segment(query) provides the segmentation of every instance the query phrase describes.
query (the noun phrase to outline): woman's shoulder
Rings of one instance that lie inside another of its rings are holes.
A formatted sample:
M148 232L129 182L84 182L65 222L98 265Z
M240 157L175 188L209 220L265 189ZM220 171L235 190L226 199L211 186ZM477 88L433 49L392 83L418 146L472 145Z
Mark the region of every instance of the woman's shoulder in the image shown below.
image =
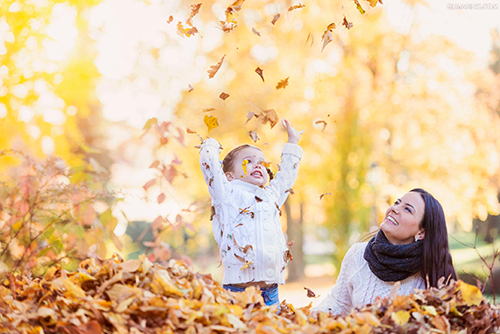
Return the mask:
M365 248L366 248L367 242L363 242L359 243L356 243L351 246L346 253L343 261L347 260L350 262L354 262L358 263L363 260L363 256Z

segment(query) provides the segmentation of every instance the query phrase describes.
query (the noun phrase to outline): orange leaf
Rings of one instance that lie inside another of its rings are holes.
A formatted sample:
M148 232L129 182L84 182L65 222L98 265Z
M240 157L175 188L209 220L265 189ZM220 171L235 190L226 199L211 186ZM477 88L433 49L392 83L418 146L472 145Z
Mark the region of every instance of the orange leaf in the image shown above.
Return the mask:
M212 129L213 129L219 126L218 119L215 117L211 115L212 116L205 115L204 120L204 122L208 128L209 133Z
M262 124L266 124L269 120L271 128L271 129L276 125L279 119L278 115L277 114L274 109L270 109L268 110L264 110L260 115L259 113L258 117L262 123Z
M159 166L160 162L157 160L153 162L149 167L150 168L157 168Z
M282 88L283 89L287 87L289 83L289 81L288 83L289 77L287 77L287 78L280 81L278 83L276 86L276 88L277 90Z
M166 195L163 193L161 193L157 198L158 205L159 204L161 204L166 199Z
M332 32L336 27L335 23L330 23L322 36L323 45L321 51L323 51L326 45L330 43L333 39L333 35Z
M203 112L207 112L217 110L215 108L211 107L209 108L205 108L201 111Z
M264 82L265 82L263 74L263 70L259 67L257 67L255 71L261 78L263 81Z
M298 5L290 6L288 9L289 12L296 9L304 8L306 6L302 4L300 2Z
M154 185L156 183L156 179L152 179L150 180L143 186L144 190L146 190L150 187Z
M197 132L189 128L186 129L187 133L192 134L196 134Z
M271 22L274 26L275 24L280 17L280 14L279 13L275 15L274 16Z
M170 15L168 20L167 21L168 24L170 24L173 20L174 19L172 15Z
M230 95L224 92L222 92L219 96L220 99L225 100L230 96Z
M188 24L192 26L192 18L199 13L200 8L202 4L203 3L198 3L200 4L192 4L191 7L191 12L189 17L186 22Z
M209 78L213 78L215 75L219 70L223 62L226 55L224 55L219 61L219 62L214 65L211 65L209 70L207 71L209 76Z
M343 25L348 29L352 28L353 26L352 22L348 22L345 15L344 16L342 24ZM377 1L379 0L375 0Z

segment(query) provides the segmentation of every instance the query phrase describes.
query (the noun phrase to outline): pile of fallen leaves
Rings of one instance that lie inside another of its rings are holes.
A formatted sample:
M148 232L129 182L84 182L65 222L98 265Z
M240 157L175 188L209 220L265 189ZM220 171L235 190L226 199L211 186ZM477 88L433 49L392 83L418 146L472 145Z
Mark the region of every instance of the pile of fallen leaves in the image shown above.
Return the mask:
M266 306L258 290L252 287L241 293L233 293L225 290L209 276L193 272L186 266L174 260L170 261L167 266L153 264L146 259L124 261L116 255L107 260L92 258L82 261L77 272L69 272L57 267L51 267L43 277L34 279L27 276L6 275L0 283L0 333L71 333L80 334L113 333L208 333L243 332L248 333L384 333L487 333L498 332L500 325L500 308L486 303L478 289L459 281L438 289L423 290L409 296L394 296L389 299L381 299L347 316L329 317L323 313L317 317L311 317L310 306L295 309L293 305L282 302L279 309Z

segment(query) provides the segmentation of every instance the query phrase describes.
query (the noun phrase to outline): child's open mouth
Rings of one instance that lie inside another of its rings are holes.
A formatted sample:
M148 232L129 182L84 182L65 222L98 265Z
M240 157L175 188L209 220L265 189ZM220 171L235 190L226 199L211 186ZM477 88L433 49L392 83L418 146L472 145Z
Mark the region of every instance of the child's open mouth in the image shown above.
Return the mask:
M262 178L263 176L261 171L255 171L251 173L251 176L255 177L259 177Z

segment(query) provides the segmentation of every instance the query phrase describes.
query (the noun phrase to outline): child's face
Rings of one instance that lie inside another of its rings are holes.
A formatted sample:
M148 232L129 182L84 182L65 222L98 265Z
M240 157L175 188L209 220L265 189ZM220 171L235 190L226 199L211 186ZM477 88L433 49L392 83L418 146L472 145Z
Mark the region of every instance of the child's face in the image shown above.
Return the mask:
M233 171L226 172L226 176L229 181L239 180L258 186L262 186L266 184L268 180L268 174L265 167L261 164L266 161L263 152L258 149L250 147L246 147L237 153L233 165Z

